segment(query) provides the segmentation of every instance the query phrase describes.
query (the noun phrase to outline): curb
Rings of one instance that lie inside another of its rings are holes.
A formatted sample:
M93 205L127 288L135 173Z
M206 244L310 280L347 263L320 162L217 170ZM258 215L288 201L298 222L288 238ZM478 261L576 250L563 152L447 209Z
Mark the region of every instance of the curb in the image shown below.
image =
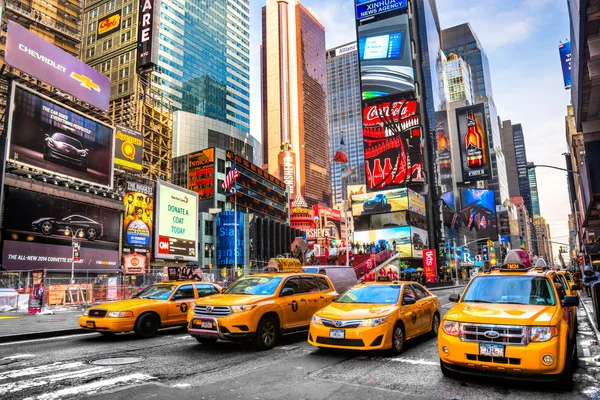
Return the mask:
M16 342L21 341L36 339L50 338L54 337L72 335L87 333L85 329L75 328L71 329L52 331L47 331L31 333L18 334L12 335L0 336L0 343Z
M583 305L586 314L591 327L595 334L597 340L600 342L600 332L596 326L591 316L591 313L580 295L579 294L580 300L580 304Z

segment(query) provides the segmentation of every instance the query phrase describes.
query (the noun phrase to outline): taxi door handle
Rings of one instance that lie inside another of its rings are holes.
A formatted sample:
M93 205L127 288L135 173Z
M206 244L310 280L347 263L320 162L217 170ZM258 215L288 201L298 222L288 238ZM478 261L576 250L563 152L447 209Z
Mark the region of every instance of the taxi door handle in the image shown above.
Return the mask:
M320 296L320 299L325 299L325 297L324 296Z
M302 298L302 299L299 300L302 301L306 302L306 300Z

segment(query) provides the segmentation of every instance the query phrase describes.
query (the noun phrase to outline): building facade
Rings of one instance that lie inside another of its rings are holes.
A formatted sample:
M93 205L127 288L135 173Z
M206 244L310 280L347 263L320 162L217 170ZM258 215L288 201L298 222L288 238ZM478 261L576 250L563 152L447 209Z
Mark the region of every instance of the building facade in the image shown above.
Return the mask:
M529 161L527 165L528 167L528 176L530 192L531 196L532 208L532 213L534 216L541 215L540 205L536 174L534 164Z
M513 242L513 248L520 248L532 253L537 252L537 245L533 241L533 233L531 227L532 227L530 215L522 197L518 196L519 197L511 197L510 201L513 203L517 210L518 222L518 238L515 238L517 243L520 242L517 247L511 237L511 242Z
M517 170L519 190L519 194L523 199L526 207L531 215L533 209L532 205L531 192L529 184L529 178L527 166L527 160L525 143L523 131L521 124L515 124L512 126L513 130L513 134L515 150L515 157Z
M329 136L327 122L327 79L325 37L324 28L312 10L306 8L297 1L278 0L268 0L262 11L261 80L263 166L272 174L283 180L289 189L292 200L299 194L310 204L331 204Z
M327 51L327 89L328 118L330 138L330 160L332 160L343 138L345 145L345 149L349 159L348 166L356 168L356 172L347 178L347 185L356 185L365 183L364 156L362 137L362 126L360 80L358 51L356 42L352 42ZM338 163L331 163L331 181L333 200L335 204L343 202L342 181L342 165Z
M538 215L536 215L533 220L534 220L534 226L536 231L537 243L537 255L545 260L549 265L554 263L554 259L552 247L550 230L549 226L544 218Z

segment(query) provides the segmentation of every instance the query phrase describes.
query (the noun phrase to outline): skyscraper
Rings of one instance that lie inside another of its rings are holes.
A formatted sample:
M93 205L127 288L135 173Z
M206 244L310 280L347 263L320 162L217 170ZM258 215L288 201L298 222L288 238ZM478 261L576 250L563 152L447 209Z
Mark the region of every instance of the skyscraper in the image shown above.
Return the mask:
M534 217L534 223L537 239L537 252L538 256L544 258L547 263L553 263L554 261L552 246L551 242L551 238L549 226L544 218L538 215Z
M534 164L530 162L526 165L528 165L528 176L530 192L531 196L532 208L532 212L534 216L541 215L540 207L539 198L535 168L531 168Z
M515 151L515 157L517 168L518 181L520 196L523 197L523 200L530 214L533 215L533 210L531 194L529 182L529 177L527 167L527 159L523 131L521 123L512 125Z
M319 203L329 204L331 200L329 139L326 108L327 82L325 38L325 30L312 10L306 8L296 0L268 0L262 11L263 40L261 47L262 128L263 162L268 172L281 178L289 188L292 200L301 195L310 206Z
M515 147L512 122L509 120L505 120L502 123L501 137L502 135L502 145L506 163L507 179L509 194L512 197L516 197L521 195L520 192L518 174L518 170L516 158Z
M359 64L357 45L355 41L327 51L327 68L328 92L327 96L329 116L328 114L330 141L330 158L331 160L340 144L341 137L344 139L350 167L358 167L356 172L348 178L348 185L365 184L364 158L362 135L361 103ZM331 163L331 181L334 204L343 201L341 171L343 166L338 163Z

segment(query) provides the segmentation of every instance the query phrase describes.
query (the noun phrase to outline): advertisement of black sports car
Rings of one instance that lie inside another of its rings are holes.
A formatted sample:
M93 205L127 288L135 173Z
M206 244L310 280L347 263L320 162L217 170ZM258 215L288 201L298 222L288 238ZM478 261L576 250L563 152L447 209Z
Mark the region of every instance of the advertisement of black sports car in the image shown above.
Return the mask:
M113 165L114 129L110 126L86 116L74 110L65 107L22 86L13 84L9 120L9 132L8 159L18 163L57 174L107 187L112 187Z
M2 266L6 270L28 270L36 268L53 269L70 269L73 254L71 245L73 236L77 237L79 245L80 261L75 262L75 268L83 270L103 269L118 269L119 263L120 211L51 196L41 193L10 187L6 187Z
M351 204L353 216L387 213L399 211L404 211L408 210L408 194L407 189L397 189L372 193L356 194L352 196Z

